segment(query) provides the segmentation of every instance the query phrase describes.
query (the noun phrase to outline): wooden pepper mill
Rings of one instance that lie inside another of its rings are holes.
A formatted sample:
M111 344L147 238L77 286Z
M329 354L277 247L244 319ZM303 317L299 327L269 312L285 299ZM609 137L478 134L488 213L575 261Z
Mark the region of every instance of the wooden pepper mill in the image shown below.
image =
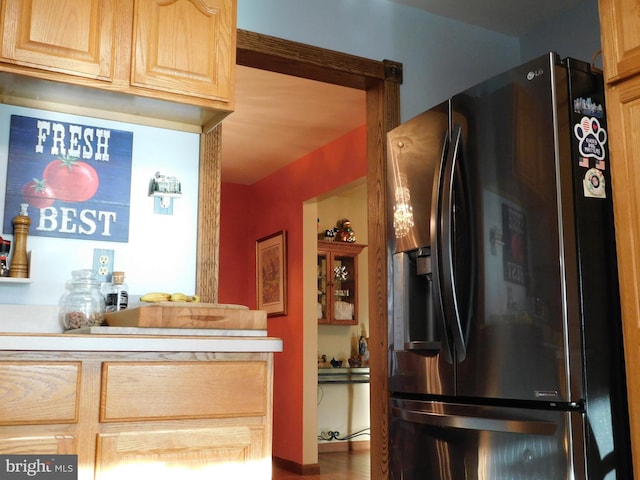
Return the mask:
M14 232L14 249L10 266L9 277L20 278L29 278L29 269L27 253L27 238L31 221L27 213L28 204L21 204L20 214L13 218Z

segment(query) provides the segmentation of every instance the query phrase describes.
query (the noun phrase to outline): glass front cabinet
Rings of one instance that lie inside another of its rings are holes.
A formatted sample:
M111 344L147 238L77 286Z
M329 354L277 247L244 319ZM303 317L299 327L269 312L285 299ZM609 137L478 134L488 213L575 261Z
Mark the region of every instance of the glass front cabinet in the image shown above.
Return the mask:
M337 241L318 241L317 270L317 316L319 324L358 325L358 280L357 276L358 264L358 255L366 245Z

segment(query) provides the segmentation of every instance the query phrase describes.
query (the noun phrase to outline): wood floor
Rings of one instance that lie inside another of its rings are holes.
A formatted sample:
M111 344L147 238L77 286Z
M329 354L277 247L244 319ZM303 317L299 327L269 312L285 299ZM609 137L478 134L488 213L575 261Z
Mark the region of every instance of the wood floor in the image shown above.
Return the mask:
M367 449L363 451L345 452L337 452L319 453L318 458L320 469L320 475L299 475L274 467L273 472L272 480L370 480L370 453Z

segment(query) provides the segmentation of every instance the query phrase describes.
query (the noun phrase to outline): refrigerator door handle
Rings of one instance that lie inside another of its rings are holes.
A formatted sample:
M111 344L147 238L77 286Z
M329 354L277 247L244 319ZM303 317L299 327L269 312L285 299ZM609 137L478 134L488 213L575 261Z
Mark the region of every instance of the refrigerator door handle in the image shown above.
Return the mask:
M441 258L442 254L441 249L442 215L442 185L445 179L445 173L446 165L450 163L449 158L451 150L450 146L451 142L451 131L448 130L444 139L441 158L439 165L434 174L432 193L431 212L431 223L430 227L431 237L431 252L432 274L431 278L432 282L432 293L434 314L443 327L441 332L442 340L442 348L441 353L447 362L454 363L453 353L449 330L447 317L444 306L442 287L441 270Z
M445 157L443 154L443 163L434 181L434 198L432 202L432 224L431 250L435 267L435 271L433 275L434 293L434 299L437 311L441 313L452 337L456 350L456 362L462 362L466 357L466 343L463 331L462 319L459 309L454 270L453 236L454 194L454 175L458 158L462 153L462 131L460 125L454 125L451 134L451 142ZM435 182L438 182L438 192L435 192Z
M409 422L443 428L471 430L478 431L488 431L536 435L554 435L558 427L554 422L521 418L506 418L458 415L400 408L391 406L390 412L392 416Z

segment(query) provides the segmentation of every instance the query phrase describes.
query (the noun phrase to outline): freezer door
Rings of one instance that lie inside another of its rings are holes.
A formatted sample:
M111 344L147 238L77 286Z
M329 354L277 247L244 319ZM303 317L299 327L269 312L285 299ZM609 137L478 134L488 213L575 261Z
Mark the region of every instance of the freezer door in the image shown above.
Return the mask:
M452 110L466 121L462 139L463 163L472 202L471 220L476 256L473 311L468 315L461 314L464 354L457 369L456 392L457 396L574 403L583 400L580 325L575 283L575 245L572 212L570 169L566 188L568 203L564 197L565 180L561 165L571 166L568 121L558 125L558 107L568 113L566 72L554 64L554 57L549 55L500 75L453 98Z
M585 473L585 444L583 440L583 417L580 412L544 411L509 408L487 407L410 400L391 398L390 408L390 479L395 480L516 480L568 480L592 478L606 478L607 472L588 478ZM601 458L601 468L608 468Z

